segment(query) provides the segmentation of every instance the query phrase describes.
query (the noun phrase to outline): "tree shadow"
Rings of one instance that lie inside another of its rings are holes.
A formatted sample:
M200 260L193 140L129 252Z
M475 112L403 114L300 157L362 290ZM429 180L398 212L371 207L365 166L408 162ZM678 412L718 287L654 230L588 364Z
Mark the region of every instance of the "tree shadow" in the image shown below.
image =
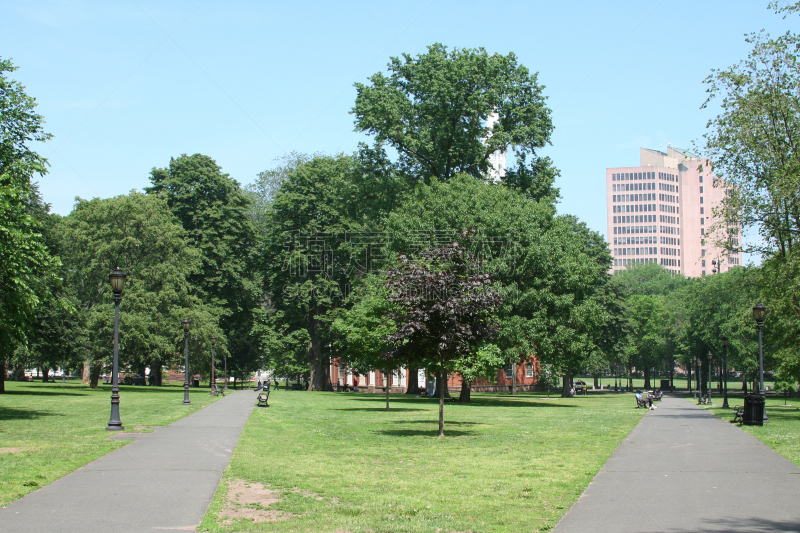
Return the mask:
M330 410L345 411L372 411L395 412L426 411L426 409L418 408L390 407L389 411L386 410L385 406L383 407L369 407L347 408L336 408Z
M430 430L414 430L410 429L402 430L377 430L373 433L396 437L438 437L438 424ZM447 428L452 424L445 423L444 431L445 437L475 436L475 432L449 429Z
M0 420L29 420L36 419L48 416L64 416L66 415L44 411L40 411L32 409L18 409L7 407L3 407L0 411Z
M401 421L393 421L393 423L398 424L429 424L433 425L438 426L438 420L415 420ZM458 426L465 425L463 426L476 425L484 425L480 422L458 421L449 421L445 420L445 425L448 426L456 425Z
M721 532L732 533L770 532L781 533L797 533L800 529L800 521L774 520L759 517L746 519L737 518L725 519L714 519L713 522L709 519L703 519L708 525L704 526L700 525L694 526L690 529L668 529L672 533L717 533ZM657 532L642 532L645 533L659 533L664 530L660 530Z
M4 394L0 396L1 397L5 395L16 395L25 396L29 395L46 396L86 396L89 394L84 392L68 391L34 390L6 390Z

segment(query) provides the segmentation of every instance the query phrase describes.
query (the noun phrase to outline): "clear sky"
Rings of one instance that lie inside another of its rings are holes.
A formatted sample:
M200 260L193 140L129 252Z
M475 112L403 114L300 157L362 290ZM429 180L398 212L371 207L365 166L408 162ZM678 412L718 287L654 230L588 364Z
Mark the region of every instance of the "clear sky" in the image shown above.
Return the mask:
M247 184L287 152L351 153L366 136L353 131L354 83L384 69L391 55L423 53L435 41L453 47L483 47L497 53L515 52L520 63L539 73L556 124L551 146L545 150L560 170L561 212L575 214L596 230L606 235L605 167L638 165L639 147L665 150L668 143L682 148L701 138L713 110L699 109L706 98L703 80L713 68L725 68L745 58L749 50L743 34L764 29L774 35L799 27L796 14L785 20L767 9L767 0L510 1L497 3L443 0L299 2L137 1L3 1L0 5L0 57L11 58L20 69L13 74L37 100L54 140L38 149L51 163L50 173L40 180L42 194L55 213L68 214L76 198L108 197L147 187L150 169L168 165L171 156L206 153L240 183Z

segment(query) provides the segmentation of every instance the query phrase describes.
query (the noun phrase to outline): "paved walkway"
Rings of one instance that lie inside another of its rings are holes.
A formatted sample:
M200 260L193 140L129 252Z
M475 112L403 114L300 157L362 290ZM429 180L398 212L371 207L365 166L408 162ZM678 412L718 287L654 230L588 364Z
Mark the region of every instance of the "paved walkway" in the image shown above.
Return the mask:
M194 531L205 514L256 400L254 391L243 390L229 394L206 408L152 433L135 434L135 441L0 509L0 531L17 533L36 532L60 533L65 532L91 533L113 531L117 533L175 530Z
M800 468L736 426L713 415L681 397L665 397L654 411L650 411L623 441L575 504L557 525L555 533L594 532L598 533L715 532L800 532Z

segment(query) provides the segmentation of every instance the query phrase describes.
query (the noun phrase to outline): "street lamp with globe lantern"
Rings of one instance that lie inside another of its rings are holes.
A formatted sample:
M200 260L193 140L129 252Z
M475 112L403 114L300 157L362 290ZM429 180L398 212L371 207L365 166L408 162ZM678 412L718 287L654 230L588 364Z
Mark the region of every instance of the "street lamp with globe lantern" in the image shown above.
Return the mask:
M712 381L712 361L713 355L711 351L709 351L707 356L708 358L708 365L707 369L708 375L707 404L712 405L711 393Z
M185 318L182 322L182 326L184 330L185 342L185 374L184 393L184 397L183 404L188 405L191 403L189 397L189 364L188 343L190 327L190 320Z
M215 350L216 338L213 334L210 339L212 346L212 354L211 381L212 385L211 386L211 390L210 394L215 395L217 394L215 375Z
M110 431L124 430L120 419L119 406L119 389L118 382L119 354L118 350L119 340L119 307L127 275L117 267L114 271L111 272L109 278L113 293L113 300L115 304L115 315L113 341L112 385L111 408L110 419L106 429Z
M759 394L762 398L762 402L765 402L765 391L763 375L763 355L762 332L763 325L766 313L766 307L760 303L752 308L752 315L757 323L758 335L759 357ZM763 423L768 423L769 421L765 408L764 407Z
M723 349L723 409L729 409L728 399L727 382L727 348L729 343L729 339L725 336L721 336L721 342Z

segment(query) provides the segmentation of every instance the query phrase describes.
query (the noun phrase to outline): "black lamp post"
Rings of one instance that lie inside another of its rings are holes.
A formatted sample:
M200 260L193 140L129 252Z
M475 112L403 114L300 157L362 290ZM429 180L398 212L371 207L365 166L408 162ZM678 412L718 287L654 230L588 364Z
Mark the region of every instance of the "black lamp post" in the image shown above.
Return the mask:
M211 378L211 390L210 394L214 395L218 394L217 393L215 378L215 349L216 337L212 335L211 337L212 351L212 355Z
M759 357L759 394L765 402L765 390L763 376L763 354L762 333L763 323L765 319L766 307L759 303L751 309L753 317L757 323L758 335ZM769 421L766 413L766 409L764 409L764 423Z
M111 272L109 278L113 293L113 300L115 304L115 315L113 341L112 387L111 406L111 410L110 419L106 429L110 431L124 430L120 419L119 406L118 365L119 366L118 358L119 322L119 307L124 286L127 275L117 267L114 271Z
M708 366L707 370L708 374L708 379L707 402L708 405L712 405L711 393L712 383L712 361L713 355L711 351L709 351L708 356Z
M697 399L701 393L699 390L699 384L700 382L698 372L698 358L695 356L693 356L695 380L695 390L693 396L694 399Z
M190 325L190 320L185 318L182 322L182 326L184 330L185 342L185 374L184 393L184 397L183 404L188 405L191 403L189 397L189 374L189 363L188 344Z
M727 350L729 339L725 336L721 336L721 342L723 349L723 402L722 409L729 409L728 399L727 384Z
M228 385L227 364L227 359L226 352L223 352L224 358L224 371L225 383L223 389L224 393L228 391Z

